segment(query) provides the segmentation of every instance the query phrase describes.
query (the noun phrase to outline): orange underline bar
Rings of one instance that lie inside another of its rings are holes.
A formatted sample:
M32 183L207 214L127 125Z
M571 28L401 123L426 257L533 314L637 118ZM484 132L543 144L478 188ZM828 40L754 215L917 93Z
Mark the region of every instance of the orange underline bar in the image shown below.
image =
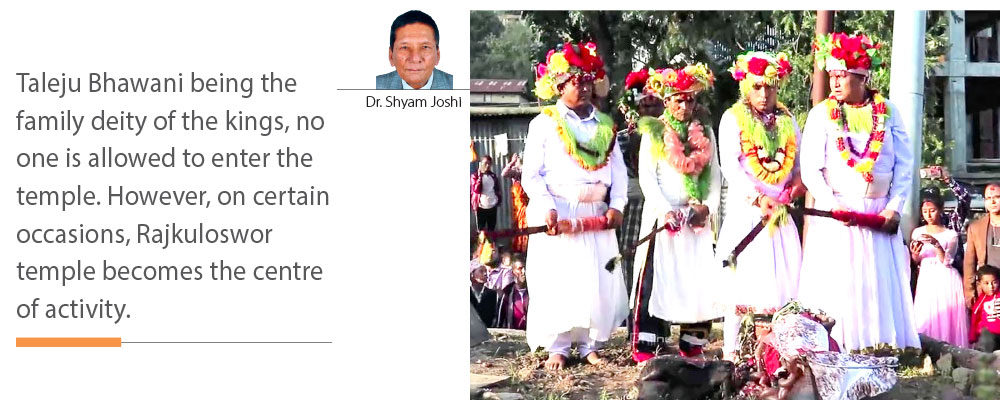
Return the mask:
M16 347L121 347L121 337L16 337Z

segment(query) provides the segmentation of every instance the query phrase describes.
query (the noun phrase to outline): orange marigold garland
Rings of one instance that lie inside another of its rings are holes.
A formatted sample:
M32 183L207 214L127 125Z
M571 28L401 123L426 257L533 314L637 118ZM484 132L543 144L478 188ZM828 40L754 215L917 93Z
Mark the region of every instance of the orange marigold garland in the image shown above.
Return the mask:
M752 174L762 182L773 185L783 181L793 170L797 153L797 145L795 131L790 114L784 106L778 105L778 113L771 127L767 127L753 116L749 106L739 101L731 108L736 119L740 132L741 149L748 162Z
M589 171L595 171L604 167L610 159L610 155L615 144L615 135L611 118L605 114L595 111L598 123L597 131L592 139L587 144L577 143L575 135L564 119L560 116L556 106L548 106L542 109L543 114L553 119L557 124L556 129L559 137L565 145L565 152L581 167Z
M889 117L889 110L884 98L878 92L872 92L872 102L863 106L852 108L851 115L843 109L843 104L832 97L825 100L831 121L842 127L842 131L837 138L837 147L840 152L841 157L849 167L860 173L866 182L870 183L874 180L872 172L875 164L880 154L885 135L885 128ZM858 121L858 115L865 118L870 111L871 128L865 148L860 152L856 150L848 134L851 126L864 126L867 121Z

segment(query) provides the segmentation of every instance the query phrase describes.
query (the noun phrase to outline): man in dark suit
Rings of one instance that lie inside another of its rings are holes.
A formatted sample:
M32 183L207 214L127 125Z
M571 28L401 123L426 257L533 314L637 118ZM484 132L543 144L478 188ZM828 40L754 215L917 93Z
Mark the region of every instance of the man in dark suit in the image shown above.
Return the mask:
M396 70L376 77L376 89L453 89L453 79L451 75L435 68L440 60L440 52L439 48L440 34L437 26L433 19L425 13L415 10L411 10L397 17L391 26L389 56L390 63Z
M977 267L984 265L1000 265L1000 184L992 183L986 186L984 193L985 207L989 214L969 224L967 232L967 240L963 268L963 275L966 305L970 308L976 297L975 274Z

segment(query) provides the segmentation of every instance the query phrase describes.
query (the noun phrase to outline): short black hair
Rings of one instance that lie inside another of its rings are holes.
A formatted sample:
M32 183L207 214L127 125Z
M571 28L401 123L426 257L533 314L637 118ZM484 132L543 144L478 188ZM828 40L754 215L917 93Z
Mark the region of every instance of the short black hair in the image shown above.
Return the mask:
M511 260L512 258L511 264L513 265L514 263L521 262L523 265L525 262L525 257L523 253L517 252L515 252L512 257Z
M976 280L977 282L981 280L982 276L987 275L993 275L995 279L1000 280L1000 269L991 265L985 265L978 268L976 272Z
M396 39L396 31L400 28L415 23L421 23L429 26L434 30L435 46L439 48L440 34L438 28L432 17L422 11L416 10L411 10L400 15L394 20L391 26L390 37L390 51L393 47Z

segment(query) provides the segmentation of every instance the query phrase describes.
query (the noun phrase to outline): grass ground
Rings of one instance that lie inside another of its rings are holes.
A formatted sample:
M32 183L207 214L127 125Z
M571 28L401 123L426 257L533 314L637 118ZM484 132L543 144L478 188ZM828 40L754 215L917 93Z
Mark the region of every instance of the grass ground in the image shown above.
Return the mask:
M603 354L607 361L604 365L593 366L583 362L574 353L564 370L553 372L544 370L542 366L547 356L544 352L530 353L522 332L492 329L493 339L472 349L470 357L470 373L510 376L512 380L488 390L495 392L506 392L519 393L529 400L594 400L633 399L637 396L636 381L639 375L639 369L632 360L624 329L619 329L605 347ZM925 373L919 365L904 365L899 372L899 382L891 391L876 398L880 400L917 400L951 398L952 382L950 378ZM713 329L708 353L721 354L721 333L719 329ZM675 327L674 338L678 334Z

